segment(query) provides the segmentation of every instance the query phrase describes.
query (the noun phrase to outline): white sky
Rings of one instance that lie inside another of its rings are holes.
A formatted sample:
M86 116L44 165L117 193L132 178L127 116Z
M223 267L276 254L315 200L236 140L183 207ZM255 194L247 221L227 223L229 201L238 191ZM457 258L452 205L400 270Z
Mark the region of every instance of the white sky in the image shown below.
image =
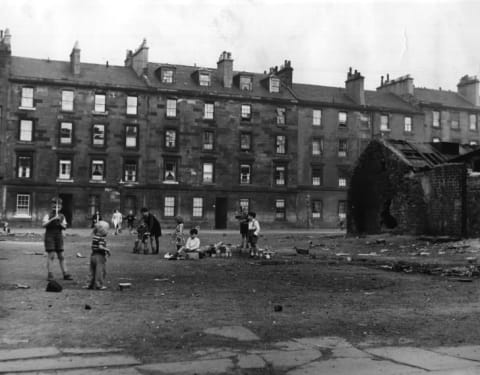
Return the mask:
M466 74L477 76L480 72L480 1L435 1L431 0L411 1L392 0L386 1L224 0L0 0L0 29L9 28L12 35L12 51L15 56L67 60L75 41L79 40L82 62L103 63L108 60L111 65L123 65L126 49L136 49L145 37L149 48L149 61L214 67L222 50L232 51L235 70L262 72L272 66L281 65L285 59L291 60L294 71L294 82L343 87L349 65L358 70L366 77L365 87L372 90L379 85L381 75L390 74L390 79L410 73L416 86L455 90L460 77Z

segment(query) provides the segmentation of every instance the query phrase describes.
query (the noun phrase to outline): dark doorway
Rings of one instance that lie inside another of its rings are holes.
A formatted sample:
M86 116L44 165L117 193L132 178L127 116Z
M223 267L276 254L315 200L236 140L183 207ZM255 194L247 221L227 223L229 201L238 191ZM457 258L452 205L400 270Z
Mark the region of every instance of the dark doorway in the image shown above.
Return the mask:
M62 209L61 211L65 217L69 228L70 227L72 226L73 201L73 197L72 194L59 194L59 196L62 200Z
M135 216L137 213L137 201L136 196L130 195L128 195L125 197L123 211L124 214L128 214L131 210Z
M215 229L226 229L227 227L227 198L223 197L217 197L215 203Z

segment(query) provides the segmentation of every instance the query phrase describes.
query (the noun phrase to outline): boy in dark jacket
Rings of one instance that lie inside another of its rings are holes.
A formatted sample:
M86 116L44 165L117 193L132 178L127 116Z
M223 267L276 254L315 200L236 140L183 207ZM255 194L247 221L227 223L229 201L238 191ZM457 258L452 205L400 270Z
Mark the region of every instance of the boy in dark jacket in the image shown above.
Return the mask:
M159 237L162 235L160 222L156 218L153 214L150 213L148 208L145 207L141 209L143 220L147 228L147 230L150 234L150 241L153 254L159 254ZM153 240L155 240L155 247L153 247Z

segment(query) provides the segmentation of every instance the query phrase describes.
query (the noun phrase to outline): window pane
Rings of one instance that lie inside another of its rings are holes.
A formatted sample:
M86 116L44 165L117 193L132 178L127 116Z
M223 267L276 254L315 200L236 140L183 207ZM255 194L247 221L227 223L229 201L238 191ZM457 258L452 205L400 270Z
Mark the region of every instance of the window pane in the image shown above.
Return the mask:
M175 214L175 197L166 196L164 200L164 216L169 217L173 217Z
M102 146L105 144L105 126L100 124L95 124L97 125L93 125L93 145L97 145Z
M57 176L61 179L70 179L71 177L71 160L61 159L59 162L59 176Z
M315 186L321 186L322 176L322 170L320 169L313 169L312 172L312 185Z
M250 177L251 171L251 166L247 164L242 164L240 167L240 183L243 184L249 184L251 176Z
M17 194L16 205L16 215L20 215L29 216L30 214L30 195L28 194Z
M312 202L312 218L317 219L323 218L322 217L322 208L323 204L321 200L315 200L313 201Z
M321 124L321 120L322 114L321 110L313 110L313 125L316 126L320 126Z
M381 119L380 128L380 130L388 130L389 128L389 119L387 115L382 115L380 119Z
M207 73L200 73L199 76L199 82L200 86L209 86L210 84L210 75Z
M31 142L33 139L32 133L33 131L33 122L30 120L21 120L20 123L20 141L24 141Z
M345 112L339 112L338 115L338 119L339 125L344 126L346 126L347 122L347 113Z
M60 143L63 144L71 144L72 142L73 125L72 123L62 122L60 125Z
M277 78L272 78L274 77L270 78L270 92L273 93L277 93L279 92L280 84L280 80Z
M203 134L203 149L206 150L213 150L214 143L213 138L214 140L214 133L210 131L205 131Z
M323 144L322 146L323 141L319 139L312 141L312 155L317 156L322 154L322 152Z
M105 112L105 107L106 99L105 95L101 94L96 94L95 97L95 112L99 112L101 113Z
M203 215L203 198L194 197L193 200L193 209L192 216L195 217L202 217Z
M172 160L166 160L164 166L164 180L167 181L176 181L176 161Z
M126 161L125 163L124 180L129 182L133 182L137 181L137 163L134 161Z
M241 118L244 119L250 119L251 117L251 106L249 105L242 105L241 108Z
M251 149L251 135L247 133L242 133L240 137L240 144L241 150L245 151Z
M404 120L404 130L407 132L411 132L412 130L412 118L410 117L405 117Z
M203 182L205 183L209 183L213 182L213 163L203 163Z
M214 104L210 103L205 103L204 108L204 118L207 119L213 119L214 117Z
M277 124L280 125L284 125L286 122L286 109L284 108L278 108L276 109L277 117Z
M476 130L477 128L477 116L474 114L470 114L469 117L469 129L472 130Z
M346 217L346 201L339 201L338 204L338 213L339 219L340 219L344 220Z
M432 126L437 127L441 126L440 125L440 112L436 111L433 111L432 114Z
M170 148L175 148L176 146L176 131L174 130L167 130L165 133L165 147Z
M252 89L252 81L251 77L245 76L240 76L240 84L239 86L241 90L251 91Z
M286 137L283 135L278 135L276 138L276 153L279 154L285 154L286 152Z
M243 211L248 212L250 207L249 200L248 198L241 198L239 201L239 205L242 210Z
M127 127L126 125L126 133L125 146L128 147L137 147L137 133L138 129L137 126L132 125L128 125Z
M285 166L276 166L275 169L275 184L278 185L282 185L282 186L286 184L286 170Z
M104 180L104 161L102 160L93 160L92 163L92 180L96 181L100 181Z
M64 90L63 92L62 90L62 104L61 104L63 112L64 111L73 111L73 101L74 95L73 91L68 91Z
M339 140L338 156L341 157L346 157L347 155L347 141L345 140Z
M134 115L138 114L137 113L137 104L138 100L136 96L127 96L127 114Z
M18 164L18 172L17 176L20 178L30 178L31 174L31 167L32 161L31 157L27 156L19 156L17 160Z
M29 108L33 108L33 88L22 88L21 107Z
M285 217L285 200L283 199L277 199L275 202L276 209L276 213L275 215L276 219L284 219Z
M167 105L166 116L169 117L176 117L176 112L177 100L175 99L167 99Z
M167 69L162 69L162 83L173 83L173 70Z

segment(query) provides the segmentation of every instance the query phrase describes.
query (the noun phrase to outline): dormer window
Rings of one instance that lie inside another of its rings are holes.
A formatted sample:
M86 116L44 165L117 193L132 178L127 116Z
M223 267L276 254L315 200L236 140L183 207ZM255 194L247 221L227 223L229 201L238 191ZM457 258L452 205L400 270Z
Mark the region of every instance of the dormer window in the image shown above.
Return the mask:
M161 82L164 83L170 84L174 82L174 70L172 69L168 69L162 68L161 73Z
M207 72L200 72L199 75L199 85L202 86L210 86L210 74Z
M240 76L239 85L240 90L248 91L252 91L252 77L248 76Z
M269 89L270 93L279 93L280 89L280 81L278 78L274 77L270 77L269 84Z

